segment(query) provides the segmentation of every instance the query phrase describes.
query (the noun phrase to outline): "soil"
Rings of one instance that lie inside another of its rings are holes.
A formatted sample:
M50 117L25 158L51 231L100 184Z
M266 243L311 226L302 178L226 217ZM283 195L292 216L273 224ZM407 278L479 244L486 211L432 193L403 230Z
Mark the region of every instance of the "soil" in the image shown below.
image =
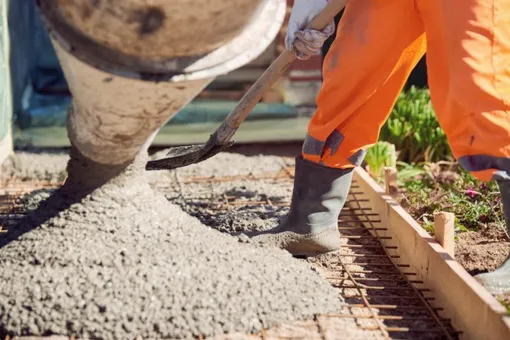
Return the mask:
M456 260L471 274L475 275L482 272L492 271L501 265L508 255L510 250L510 243L504 230L498 224L491 224L480 230L476 231L469 231L458 234L458 241L456 242L455 253Z
M455 256L457 261L472 275L491 271L499 267L509 255L510 251L510 242L505 232L502 227L496 224L490 224L485 227L477 231L469 231L458 234L458 240L455 247ZM495 297L508 308L510 305L510 294L506 294Z
M214 158L196 167L189 167L173 173L143 173L138 161L97 189L78 195L72 190L76 180L56 191L42 190L26 195L22 200L30 214L0 239L0 335L25 335L76 334L79 338L122 339L133 338L187 338L232 332L251 333L280 324L312 319L316 315L339 313L341 300L335 289L306 262L295 259L282 250L266 248L208 228L150 187L147 181L170 184L182 188L171 200L177 203L183 192L194 190L192 185L179 183L180 174L210 175L212 170L226 174L235 174L250 168L271 168L278 159L260 157L246 158L236 155ZM8 162L2 173L22 177L26 180L40 179L58 182L64 176L67 156L21 153ZM342 330L342 338L365 339L377 336L378 332L362 331L351 319L334 319L335 328ZM275 186L267 187L261 184L246 183L246 187L233 194L255 197L250 191L286 196L290 189L280 190ZM220 219L211 217L202 217L214 220L218 230L233 230Z

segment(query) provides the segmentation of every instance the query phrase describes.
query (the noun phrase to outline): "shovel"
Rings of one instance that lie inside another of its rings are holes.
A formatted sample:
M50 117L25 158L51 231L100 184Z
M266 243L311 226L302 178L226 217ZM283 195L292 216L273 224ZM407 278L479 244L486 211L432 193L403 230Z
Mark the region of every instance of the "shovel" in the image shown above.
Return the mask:
M252 110L264 95L296 59L295 51L285 50L279 56L258 79L247 92L236 106L229 114L217 130L213 133L205 144L182 146L170 148L165 158L153 160L149 161L146 166L146 170L169 170L186 166L204 161L213 156L232 146L235 142L230 140ZM329 0L328 5L305 27L309 29L323 30L345 6L349 0Z

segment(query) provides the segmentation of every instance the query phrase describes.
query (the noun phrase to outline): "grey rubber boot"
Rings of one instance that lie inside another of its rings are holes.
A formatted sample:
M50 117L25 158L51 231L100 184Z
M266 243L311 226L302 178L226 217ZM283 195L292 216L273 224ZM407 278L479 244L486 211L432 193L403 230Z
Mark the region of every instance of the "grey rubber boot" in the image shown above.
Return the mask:
M510 294L510 254L499 268L492 272L477 275L476 278L488 291L494 295ZM507 231L510 236L510 181L497 181L500 189L507 230Z
M284 249L288 251L295 256L311 256L340 250L340 235L338 229L338 218L347 198L352 179L353 169L336 169L327 167L305 160L300 156L296 160L296 166L293 193L289 212L278 227L265 232L247 233L253 240Z

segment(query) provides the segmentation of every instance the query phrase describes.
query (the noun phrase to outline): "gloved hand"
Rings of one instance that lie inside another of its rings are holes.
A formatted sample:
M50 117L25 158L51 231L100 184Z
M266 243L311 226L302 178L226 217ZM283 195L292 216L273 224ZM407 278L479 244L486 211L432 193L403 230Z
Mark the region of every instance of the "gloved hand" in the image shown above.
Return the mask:
M290 50L295 49L297 58L303 60L309 59L313 55L319 54L324 43L334 32L335 28L335 24L333 20L323 31L319 31L310 29L304 30L304 28L327 4L327 0L295 0L288 24L288 29L285 41L286 48Z

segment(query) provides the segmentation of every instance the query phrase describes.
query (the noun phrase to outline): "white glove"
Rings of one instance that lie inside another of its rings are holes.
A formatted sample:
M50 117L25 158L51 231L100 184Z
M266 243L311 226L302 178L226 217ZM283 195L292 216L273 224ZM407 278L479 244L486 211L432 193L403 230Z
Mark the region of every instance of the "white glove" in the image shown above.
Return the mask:
M304 60L309 59L312 55L316 55L320 54L323 44L334 32L335 28L335 24L333 20L323 31L319 31L310 29L304 30L304 27L318 14L327 6L327 0L295 0L289 20L287 33L285 43L287 49L296 51L296 56L300 59Z

